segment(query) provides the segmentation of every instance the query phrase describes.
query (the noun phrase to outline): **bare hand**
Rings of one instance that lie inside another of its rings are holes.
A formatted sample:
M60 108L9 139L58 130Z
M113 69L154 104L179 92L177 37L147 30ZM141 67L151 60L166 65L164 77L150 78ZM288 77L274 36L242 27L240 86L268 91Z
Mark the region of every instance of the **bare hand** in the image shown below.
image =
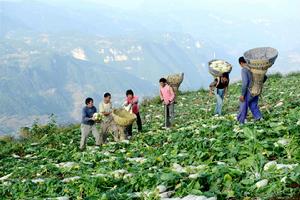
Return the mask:
M163 104L167 106L168 104L169 106L170 102L167 102L163 101Z
M239 99L241 102L244 102L245 100L244 96L240 96Z
M103 114L104 116L108 116L112 113L110 112L104 112Z

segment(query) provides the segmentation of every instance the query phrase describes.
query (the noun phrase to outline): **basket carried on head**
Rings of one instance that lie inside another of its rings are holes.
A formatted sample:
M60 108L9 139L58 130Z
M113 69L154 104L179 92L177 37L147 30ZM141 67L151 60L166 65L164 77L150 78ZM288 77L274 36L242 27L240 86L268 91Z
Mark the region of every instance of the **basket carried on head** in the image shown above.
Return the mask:
M219 77L223 75L225 73L230 73L232 69L232 65L226 61L222 60L214 59L208 62L208 66L210 74L214 76L215 77Z
M114 111L113 109L112 115L114 120L117 125L123 126L127 126L133 124L133 123L136 119L136 115L129 112L124 109L115 109Z
M256 48L249 50L244 53L244 57L252 74L252 80L250 88L250 92L252 96L257 96L261 94L263 86L264 78L265 75L268 69L269 68L274 64L276 59L278 56L278 52L276 49L269 47L262 47L260 48Z
M167 78L166 78L169 85L173 88L174 92L177 92L178 91L180 86L183 81L184 77L184 73L178 73L180 74L175 74L167 76Z

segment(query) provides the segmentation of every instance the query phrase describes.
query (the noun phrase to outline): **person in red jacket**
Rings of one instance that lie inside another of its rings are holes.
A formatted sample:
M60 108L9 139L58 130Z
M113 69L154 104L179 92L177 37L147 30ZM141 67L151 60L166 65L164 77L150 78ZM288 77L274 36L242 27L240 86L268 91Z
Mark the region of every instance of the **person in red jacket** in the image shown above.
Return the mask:
M124 106L130 106L131 108L132 113L136 115L137 119L136 121L137 123L138 128L138 132L141 132L142 130L142 123L139 111L139 107L138 103L139 99L138 96L135 96L133 91L131 89L126 91L126 99L124 103ZM126 129L127 136L131 137L132 135L132 125L129 125Z

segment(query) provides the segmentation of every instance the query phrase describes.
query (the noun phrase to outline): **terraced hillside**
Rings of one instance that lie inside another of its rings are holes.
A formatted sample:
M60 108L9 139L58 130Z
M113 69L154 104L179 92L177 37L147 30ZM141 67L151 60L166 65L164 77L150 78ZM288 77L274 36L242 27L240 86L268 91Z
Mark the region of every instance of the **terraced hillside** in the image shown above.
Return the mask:
M248 123L240 126L235 119L238 107L238 99L240 88L240 83L234 84L230 87L229 95L225 103L225 115L221 117L212 117L212 111L214 107L214 98L208 96L208 92L203 90L181 94L176 105L176 126L169 130L162 129L163 115L163 108L154 100L142 106L142 112L144 119L144 133L135 136L132 140L119 143L110 142L99 148L93 147L94 142L92 136L89 141L87 150L83 153L78 150L80 135L79 126L74 126L61 128L52 123L45 126L36 125L30 130L31 138L19 142L6 140L1 142L0 151L0 199L44 199L62 197L61 199L159 199L160 197L205 199L209 197L213 199L245 199L299 198L300 192L300 134L300 87L300 74L292 74L286 77L275 75L271 76L266 83L261 102L261 109L264 115L264 120L256 123L250 118Z

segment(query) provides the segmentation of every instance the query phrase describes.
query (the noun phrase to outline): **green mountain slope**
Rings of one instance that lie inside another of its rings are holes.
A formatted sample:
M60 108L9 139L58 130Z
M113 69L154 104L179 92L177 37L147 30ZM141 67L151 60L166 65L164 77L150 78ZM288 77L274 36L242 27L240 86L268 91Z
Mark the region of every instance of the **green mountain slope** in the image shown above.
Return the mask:
M230 86L230 94L225 103L224 110L227 114L222 117L212 117L212 111L214 107L214 98L207 95L207 91L190 92L181 94L176 105L176 126L170 130L161 129L163 118L163 108L154 101L143 106L141 112L143 116L145 132L135 136L132 140L119 143L110 142L98 149L92 146L94 142L92 136L88 142L88 149L84 152L78 151L80 136L79 126L60 128L51 123L46 126L34 126L30 131L33 137L22 142L9 141L0 143L0 196L5 199L41 199L67 196L71 199L159 199L157 185L164 185L173 197L181 197L192 194L221 199L252 199L256 197L263 199L269 199L275 197L299 197L300 191L300 168L299 164L300 156L300 138L299 134L300 126L300 91L299 86L300 74L294 74L286 77L274 75L266 82L261 101L261 109L264 115L264 121L254 123L250 116L249 123L241 126L236 122L235 117L238 107L238 99L240 88L240 82Z
M20 63L16 64L12 63L0 66L0 87L2 91L0 99L0 134L7 134L17 130L22 126L32 123L32 118L40 118L42 121L42 116L46 116L54 112L58 117L59 123L68 123L80 120L77 114L80 110L85 98L91 95L98 103L102 97L103 93L108 91L112 93L114 100L119 100L124 98L124 91L131 88L142 96L152 95L156 89L154 85L149 81L140 79L128 72L117 69L113 69L104 65L91 62L78 60L68 55L61 55L50 52L41 56L32 57L29 65L22 68Z
M0 39L0 90L2 91L0 99L0 135L15 132L21 127L30 124L34 118L39 118L42 122L51 113L55 114L59 123L69 123L78 122L77 113L81 106L85 97L90 96L94 97L97 102L102 98L102 94L107 91L112 93L113 99L120 102L124 97L124 91L131 88L141 97L151 96L155 93L158 79L162 76L174 73L185 72L185 79L182 85L183 90L205 87L208 83L207 68L205 62L210 59L213 49L210 45L204 45L187 34L169 33L167 38L162 32L155 37L145 36L130 36L119 39L103 37L76 35L61 36L57 35L39 34L24 36L16 36L9 39Z

